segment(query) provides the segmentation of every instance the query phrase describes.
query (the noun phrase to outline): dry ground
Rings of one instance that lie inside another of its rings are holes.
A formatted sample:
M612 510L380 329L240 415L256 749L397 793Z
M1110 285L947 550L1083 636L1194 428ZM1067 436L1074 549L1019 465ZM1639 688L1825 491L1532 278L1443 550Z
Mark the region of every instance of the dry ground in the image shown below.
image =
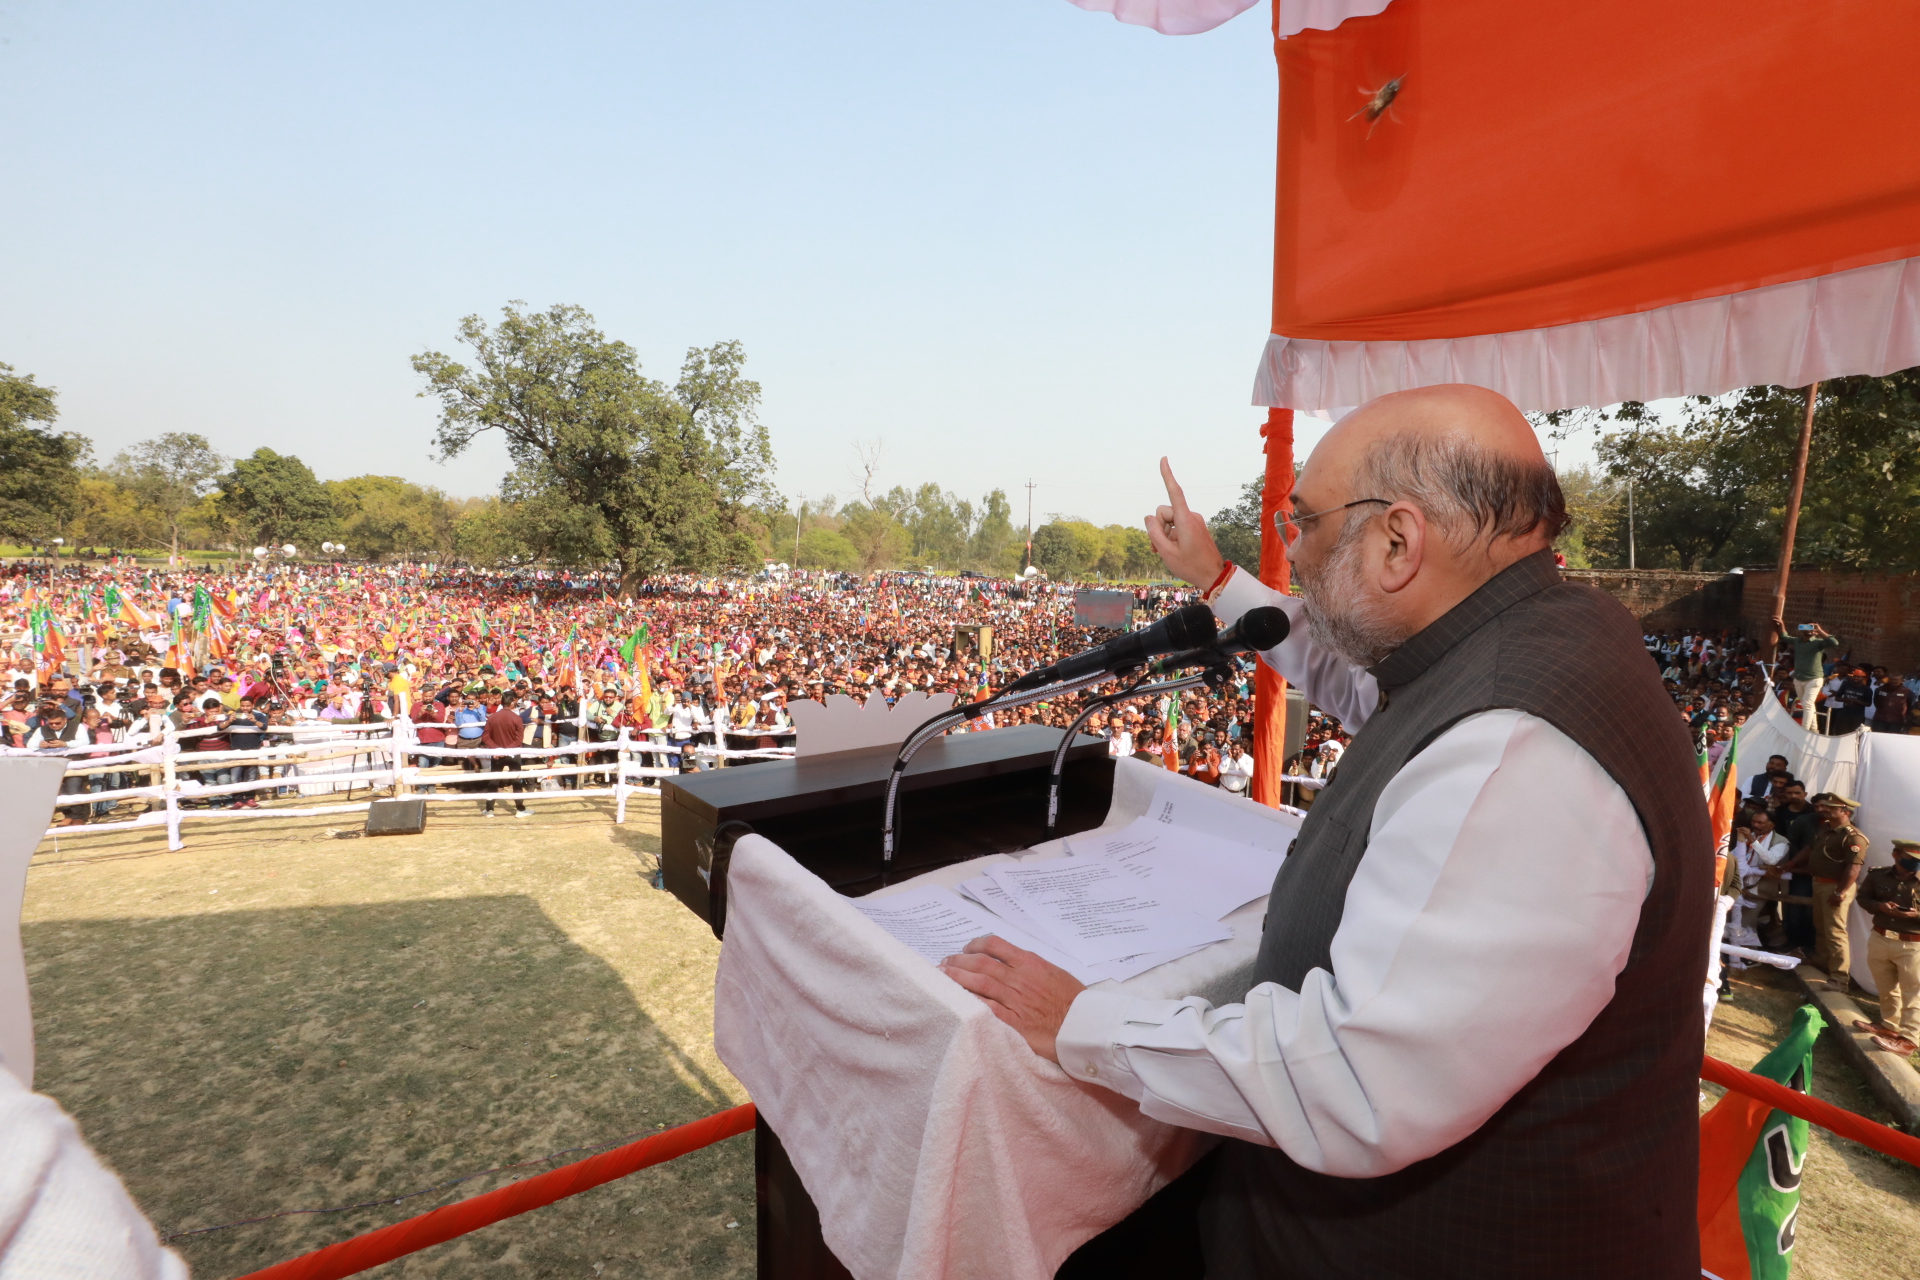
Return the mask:
M625 827L612 826L606 803L539 799L534 819L482 818L468 805L435 806L425 836L331 840L343 817L188 824L186 850L168 854L159 835L130 833L43 844L29 877L25 932L39 1039L39 1086L65 1104L165 1234L296 1208L325 1207L396 1195L454 1176L696 1118L746 1099L711 1051L711 991L717 944L705 926L650 883L659 837L654 802L637 802ZM389 1265L378 1276L732 1277L753 1272L751 1139L739 1138ZM1810 1280L1920 1277L1920 1172L1817 1130L1805 1174L1796 1274ZM380 1208L255 1224L177 1242L200 1278L229 1277L531 1173L529 1169ZM1717 1017L1709 1051L1748 1067L1780 1038L1798 998L1781 976L1760 969L1741 976ZM1853 1070L1824 1041L1816 1054L1815 1093L1840 1105L1885 1120Z
M183 852L146 833L46 842L30 870L24 928L38 1031L38 1085L63 1103L165 1235L293 1208L336 1206L401 1194L454 1176L687 1121L747 1099L711 1051L712 980L718 945L705 925L651 884L659 828L653 800L631 806L627 826L612 826L606 802L545 800L531 819L482 818L468 805L434 805L425 836L335 840L327 832L344 817L188 824ZM752 1140L743 1136L368 1273L385 1276L734 1277L753 1273ZM197 1277L230 1277L534 1172L528 1169L378 1209L276 1220L177 1241Z

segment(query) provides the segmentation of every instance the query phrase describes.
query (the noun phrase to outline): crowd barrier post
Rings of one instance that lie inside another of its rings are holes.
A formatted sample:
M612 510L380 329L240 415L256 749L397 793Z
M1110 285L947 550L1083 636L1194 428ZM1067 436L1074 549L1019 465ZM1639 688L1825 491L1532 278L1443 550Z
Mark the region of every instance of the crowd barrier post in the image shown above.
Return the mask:
M178 803L177 774L176 764L179 747L170 730L163 742L162 778L168 846L169 851L179 851L185 846L181 836L181 817Z
M614 782L616 806L616 824L625 824L627 800L630 789L627 779L630 726L621 725L616 743Z
M411 796L413 789L413 776L420 766L416 763L408 764L409 758L404 752L404 748L415 741L412 722L404 715L392 720L392 765L394 781L394 794L397 799Z

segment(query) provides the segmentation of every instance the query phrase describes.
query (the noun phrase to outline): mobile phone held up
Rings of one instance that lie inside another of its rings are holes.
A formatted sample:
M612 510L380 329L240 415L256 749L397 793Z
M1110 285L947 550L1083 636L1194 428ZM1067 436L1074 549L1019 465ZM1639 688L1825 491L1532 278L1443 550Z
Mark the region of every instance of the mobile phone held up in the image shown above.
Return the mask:
M1796 630L1803 633L1810 633L1813 628L1813 624L1809 623L1797 624Z

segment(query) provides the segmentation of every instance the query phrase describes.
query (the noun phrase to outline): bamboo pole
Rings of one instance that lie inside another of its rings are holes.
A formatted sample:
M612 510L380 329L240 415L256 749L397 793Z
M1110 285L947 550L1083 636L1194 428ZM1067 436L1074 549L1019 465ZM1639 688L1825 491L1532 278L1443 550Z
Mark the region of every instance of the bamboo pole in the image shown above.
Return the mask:
M1806 390L1803 420L1796 448L1794 466L1785 515L1778 570L1768 630L1767 651L1769 662L1782 637L1777 620L1783 620L1791 566L1801 506L1819 383L1814 381Z

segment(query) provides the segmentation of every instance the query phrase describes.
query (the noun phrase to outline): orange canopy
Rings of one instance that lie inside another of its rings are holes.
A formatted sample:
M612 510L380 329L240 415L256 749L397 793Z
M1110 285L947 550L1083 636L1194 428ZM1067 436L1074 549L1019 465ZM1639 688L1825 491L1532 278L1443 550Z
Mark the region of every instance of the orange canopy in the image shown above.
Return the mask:
M1617 0L1605 5L1542 5L1536 0L1393 0L1382 12L1276 40L1281 86L1273 328L1255 402L1306 409L1352 404L1396 387L1459 379L1496 387L1530 410L1719 391L1766 381L1785 384L1920 365L1920 265L1904 261L1920 255L1920 133L1903 91L1920 38L1920 4ZM1398 79L1399 93L1379 119L1368 119L1369 96Z

